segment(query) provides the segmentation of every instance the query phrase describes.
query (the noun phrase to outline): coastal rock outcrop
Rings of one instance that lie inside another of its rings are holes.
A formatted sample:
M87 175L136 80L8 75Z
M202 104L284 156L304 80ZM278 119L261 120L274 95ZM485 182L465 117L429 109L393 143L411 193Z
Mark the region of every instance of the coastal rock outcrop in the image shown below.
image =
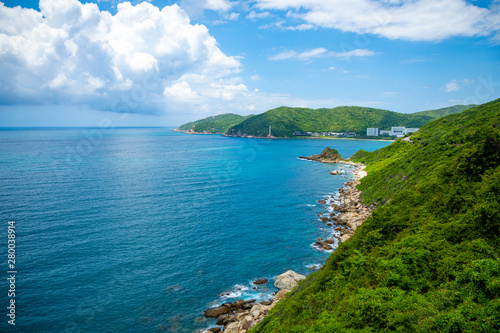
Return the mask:
M317 161L323 163L338 163L344 161L342 157L338 152L338 151L329 147L326 147L319 155L303 156L299 157L299 158L313 161Z
M282 274L277 277L274 283L275 287L276 287L281 290L290 290L296 286L297 286L300 281L306 278L304 275L301 275L291 270L288 271Z
M241 333L245 333L258 323L264 319L270 309L271 309L283 298L289 293L292 288L299 284L297 283L307 277L290 270L276 277L275 286L280 289L270 300L260 302L260 304L253 304L257 301L254 299L247 301L240 299L232 303L225 303L219 306L208 309L204 311L204 315L211 318L217 318L216 325L223 326L222 332ZM219 327L212 327L202 333L208 333L221 331ZM262 279L268 281L264 277L255 281Z

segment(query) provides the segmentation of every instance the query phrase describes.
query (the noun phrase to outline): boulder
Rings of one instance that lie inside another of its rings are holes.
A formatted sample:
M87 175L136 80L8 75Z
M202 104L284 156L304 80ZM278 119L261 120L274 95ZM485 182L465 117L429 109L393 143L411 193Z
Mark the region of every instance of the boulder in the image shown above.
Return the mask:
M285 297L290 291L291 290L283 289L285 290L281 290L273 296L272 300L275 302L276 302Z
M268 281L268 279L261 277L263 278L260 278L254 281L253 284L257 285L261 285L267 283Z
M241 308L247 303L244 300L240 299L238 300L233 303L232 302L232 307L236 308L237 309Z
M217 319L217 320L216 324L219 325L226 325L228 322L228 320L230 316L226 314L222 314L224 315L220 315Z
M304 275L301 275L291 270L288 271L282 274L277 277L274 283L275 287L276 287L281 290L290 290L296 286L298 285L299 281L300 281L306 278Z
M240 325L240 330L248 330L252 325L254 320L252 316L247 315L241 320Z
M212 308L205 310L203 314L207 317L214 318L216 318L223 314L226 314L230 312L230 308L226 306L223 305L218 307Z
M209 331L213 333L217 333L222 332L221 328L217 327L213 327L208 330Z
M320 204L326 204L326 200L322 199L317 202Z
M272 304L272 301L270 300L263 300L265 301L261 301L260 304L263 305L267 306Z
M231 323L230 323L226 326L225 326L223 331L226 333L238 333L240 332L239 327L239 323L237 322L233 322Z

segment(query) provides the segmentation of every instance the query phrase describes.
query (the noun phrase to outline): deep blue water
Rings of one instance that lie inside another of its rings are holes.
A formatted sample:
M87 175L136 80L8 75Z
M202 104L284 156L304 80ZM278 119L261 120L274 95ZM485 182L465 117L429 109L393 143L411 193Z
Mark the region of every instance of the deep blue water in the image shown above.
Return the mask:
M206 307L229 300L217 295L229 291L233 297L268 299L274 290L271 280L267 289L252 290L251 281L259 277L272 278L289 269L308 275L310 265L324 262L328 255L310 247L317 238L328 234L316 215L325 209L316 203L326 195L335 194L346 178L328 174L335 166L300 160L298 156L320 153L328 144L347 158L359 149L372 150L385 146L388 142L314 139L280 140L229 138L213 135L189 135L173 132L171 128L144 128L140 129L114 129L103 132L98 129L50 129L0 130L0 206L1 228L0 257L4 258L3 271L7 277L7 220L15 220L17 233L16 330L22 332L190 332L209 327L211 322L199 318ZM8 305L7 293L8 285L6 281L0 291L3 309ZM0 331L12 330L3 311Z

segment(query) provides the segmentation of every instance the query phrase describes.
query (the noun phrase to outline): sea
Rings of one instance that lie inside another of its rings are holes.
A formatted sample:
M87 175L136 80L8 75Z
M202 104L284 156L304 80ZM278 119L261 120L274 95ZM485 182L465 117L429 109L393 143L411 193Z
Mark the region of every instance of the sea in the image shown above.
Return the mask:
M214 325L214 320L205 318L202 313L206 308L238 299L267 300L277 290L272 283L276 276L290 269L306 275L325 263L331 251L323 252L312 246L318 237L328 237L333 232L317 216L327 208L319 200L338 195L339 188L352 177L352 167L300 160L299 156L318 154L327 146L334 148L346 159L360 149L372 151L390 144L383 141L307 139L256 139L225 137L218 135L190 135L167 128L55 128L7 129L0 129L0 254L3 279L1 286L0 332L199 332ZM11 303L15 299L15 326L8 323ZM266 285L256 287L251 283L262 276L270 280ZM330 171L341 168L347 172L341 175L330 175ZM8 238L15 240L14 252L9 251ZM8 262L8 253L15 255L15 263ZM13 292L11 275L15 276Z

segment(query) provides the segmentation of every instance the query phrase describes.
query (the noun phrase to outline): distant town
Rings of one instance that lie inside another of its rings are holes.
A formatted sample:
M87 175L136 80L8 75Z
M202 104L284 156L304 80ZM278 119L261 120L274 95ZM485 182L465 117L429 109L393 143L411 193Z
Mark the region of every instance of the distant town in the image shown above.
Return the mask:
M391 130L379 130L379 128L367 128L366 136L372 136L376 137L381 136L387 136L404 137L406 134L413 133L419 130L419 128L409 128L398 126L396 127L391 127ZM344 137L348 138L351 137L355 137L359 135L352 132L312 132L300 131L296 131L292 133L295 136L325 136Z

